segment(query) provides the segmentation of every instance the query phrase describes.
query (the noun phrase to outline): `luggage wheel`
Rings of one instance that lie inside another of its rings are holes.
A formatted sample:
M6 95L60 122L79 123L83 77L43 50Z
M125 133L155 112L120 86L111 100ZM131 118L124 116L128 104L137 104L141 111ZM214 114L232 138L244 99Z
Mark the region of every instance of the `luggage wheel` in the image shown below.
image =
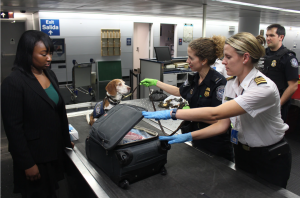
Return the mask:
M77 96L71 95L71 101L75 102L75 100Z
M89 95L94 97L95 95L95 91L93 90L89 93L91 94Z
M119 185L120 187L124 189L128 189L129 187L129 181L128 180L124 180L120 182Z
M160 175L166 175L167 173L167 171L165 167L162 168L160 173L162 174Z

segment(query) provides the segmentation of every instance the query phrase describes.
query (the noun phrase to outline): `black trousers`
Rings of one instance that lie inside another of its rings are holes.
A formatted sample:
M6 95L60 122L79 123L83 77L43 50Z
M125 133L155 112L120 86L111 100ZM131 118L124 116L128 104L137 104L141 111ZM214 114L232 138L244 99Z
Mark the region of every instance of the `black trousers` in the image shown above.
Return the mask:
M233 148L232 144L227 136L227 134L222 134L217 136L200 140L193 140L192 143L193 147L194 147L203 151L204 152L219 156L224 158L232 162L234 162L234 155Z
M226 133L216 136L209 138L198 140L193 140L192 143L193 147L194 147L206 153L219 156L224 158L230 161L234 162L234 155L232 143L230 141L230 128ZM184 123L181 129L182 134L202 129L208 126L210 126L210 124L199 122L194 122L184 121Z
M290 148L288 153L281 155L269 160L267 154L262 151L264 147L252 149L250 147L250 151L244 149L241 143L237 144L239 145L234 145L235 159L235 165L237 169L240 169L252 174L256 175L272 184L279 186L283 188L286 188L288 180L290 176L291 166L291 155ZM280 141L285 141L284 139Z

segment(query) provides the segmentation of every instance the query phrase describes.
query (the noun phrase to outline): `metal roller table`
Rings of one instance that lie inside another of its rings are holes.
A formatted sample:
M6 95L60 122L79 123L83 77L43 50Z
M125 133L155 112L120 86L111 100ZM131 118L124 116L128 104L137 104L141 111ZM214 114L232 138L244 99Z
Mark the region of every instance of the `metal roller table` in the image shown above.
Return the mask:
M129 190L124 190L111 181L108 176L95 165L86 158L85 149L85 140L89 133L91 127L87 123L85 114L93 110L83 110L68 114L69 123L79 132L79 140L75 141L75 145L74 150L66 150L67 158L67 178L71 195L73 197L82 197L86 198L93 197L129 197L133 198L162 197L190 197L195 197L212 198L221 197L238 198L245 197L264 198L268 197L272 198L289 197L300 197L284 189L272 185L260 180L259 178L254 178L241 171L235 171L233 163L214 156L209 156L186 144L176 144L169 150L166 167L168 174L164 176L159 174L152 176L140 181L130 184ZM154 111L151 102L147 99L140 99L121 102L147 108L150 111ZM162 123L167 133L170 133L177 128L181 121L163 120ZM144 119L140 122L150 129L158 131L162 136L158 124L150 120ZM77 105L67 106L67 109L74 108L81 109L88 106L93 107L94 103L86 103L81 105ZM156 110L161 110L158 106Z

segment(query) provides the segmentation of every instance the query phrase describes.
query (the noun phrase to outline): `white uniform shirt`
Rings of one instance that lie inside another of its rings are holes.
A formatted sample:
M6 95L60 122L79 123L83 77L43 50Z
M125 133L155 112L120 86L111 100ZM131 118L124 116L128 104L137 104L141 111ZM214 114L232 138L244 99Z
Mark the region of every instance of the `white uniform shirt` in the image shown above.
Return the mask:
M227 74L227 72L225 68L225 66L226 65L222 64L222 60L218 59L217 59L214 64L210 66L210 67L214 69L224 76L225 78L229 77Z
M230 119L234 129L238 131L238 140L243 144L245 144L251 147L259 147L271 145L278 142L283 138L285 131L289 128L287 124L285 124L281 118L280 107L280 96L276 84L263 74L256 69L254 67L239 86L238 78L228 80L223 97L223 103L233 99L246 111L246 113L235 117L231 117ZM266 83L258 83L265 81L262 79L258 80L257 84L254 79L259 76L265 79Z

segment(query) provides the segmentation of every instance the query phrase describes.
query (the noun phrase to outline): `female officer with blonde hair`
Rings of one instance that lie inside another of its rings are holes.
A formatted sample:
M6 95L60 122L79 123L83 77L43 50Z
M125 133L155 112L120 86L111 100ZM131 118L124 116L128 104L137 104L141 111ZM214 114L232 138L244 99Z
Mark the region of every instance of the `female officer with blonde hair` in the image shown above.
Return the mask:
M224 48L224 55L223 64L225 64L228 75L234 76L228 80L224 93L222 105L215 107L196 108L187 110L177 110L150 112L143 112L144 118L167 119L180 119L194 121L205 120L218 122L203 129L190 133L167 137L160 137L161 140L168 140L170 144L177 143L206 138L221 134L225 132L231 123L233 127L231 134L231 140L234 144L235 158L236 169L240 169L256 175L271 183L285 188L290 175L291 165L291 157L290 148L284 138L284 134L288 127L281 118L280 109L280 98L278 90L274 82L256 69L255 66L260 58L264 55L264 49L252 34L243 32L235 35L226 40Z

